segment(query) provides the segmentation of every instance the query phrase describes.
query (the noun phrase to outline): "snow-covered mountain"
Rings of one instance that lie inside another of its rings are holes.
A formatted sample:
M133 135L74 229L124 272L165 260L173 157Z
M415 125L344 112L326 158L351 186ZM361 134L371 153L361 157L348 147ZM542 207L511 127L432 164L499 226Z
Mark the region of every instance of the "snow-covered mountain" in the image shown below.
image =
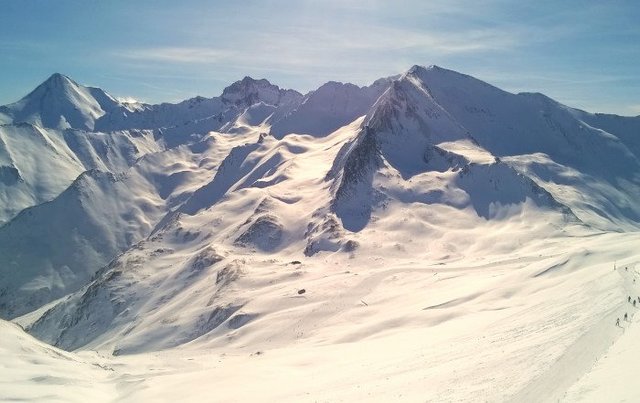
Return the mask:
M229 353L238 367L268 350L265 365L302 370L323 354L338 360L358 345L376 352L393 345L401 367L412 367L395 378L394 354L361 362L395 381L421 384L426 371L421 354L441 372L429 393L409 394L438 400L474 399L482 386L487 400L529 400L541 387L550 398L565 390L592 365L578 350L588 348L597 359L619 335L611 321L632 305L638 255L632 250L640 223L640 136L640 118L593 114L567 107L541 94L511 94L472 77L436 66L414 66L403 74L378 80L368 87L330 82L305 95L247 77L228 86L219 97L190 99L177 104L121 104L103 92L55 75L24 99L1 110L5 124L0 127L0 204L8 221L0 229L0 317L16 321L40 339L66 350L95 350L115 355L154 352L180 347L181 351ZM34 344L17 330L1 322L13 341ZM446 385L463 382L457 376L474 378L471 386L454 391ZM472 365L458 375L443 368L463 361ZM334 372L317 364L327 385L335 384ZM343 395L339 389L325 398L367 398L355 392ZM266 393L275 399L304 396L302 389L294 394ZM506 369L503 356L508 349L515 362ZM372 388L380 381L363 375L360 380ZM110 357L121 369L133 364ZM141 388L135 398L148 397L149 388ZM568 361L577 369L561 375ZM232 396L231 389L220 389L221 396ZM496 378L509 387L495 388Z
M326 135L352 122L359 117L365 115L378 98L389 86L393 78L383 78L366 87L359 87L348 83L328 82L305 96L296 108L281 118L274 121L271 126L271 134L279 138L291 133L310 134L316 136Z
M96 169L103 171L121 172L125 170L139 158L147 153L158 151L163 147L157 142L152 132L135 130L113 132L108 134L74 129L61 130L42 127L28 123L0 125L0 225L14 217L23 209L52 200L69 186L83 171Z
M68 77L61 74L55 73L33 91L23 98L15 103L0 107L0 114L6 115L5 122L22 123L30 123L44 128L63 129L72 128L86 130L93 130L96 120L107 113L120 106L119 102L101 89L79 85Z
M245 77L224 89L221 96L212 98L196 97L176 104L164 103L157 105L142 104L132 111L129 105L123 105L107 114L103 115L96 123L96 128L103 131L131 129L148 129L189 127L195 124L194 132L216 131L233 121L249 107L261 103L275 107L290 108L296 105L303 96L294 90L281 89L264 79L256 80L249 77Z
M135 106L120 102L101 89L83 86L66 76L56 73L18 102L0 107L0 224L14 217L23 209L52 200L70 185L82 172L95 169L104 171L123 172L144 154L161 150L165 146L157 142L152 131L137 130L102 133L95 128L96 121L101 117L120 109L133 110Z
M3 279L1 309L11 317L26 313L31 309L63 296L85 284L99 268L105 265L118 253L128 248L149 234L164 205L152 187L142 179L133 174L121 176L95 170L83 172L66 190L52 201L24 210L15 218L0 228L0 260L5 263L0 268Z

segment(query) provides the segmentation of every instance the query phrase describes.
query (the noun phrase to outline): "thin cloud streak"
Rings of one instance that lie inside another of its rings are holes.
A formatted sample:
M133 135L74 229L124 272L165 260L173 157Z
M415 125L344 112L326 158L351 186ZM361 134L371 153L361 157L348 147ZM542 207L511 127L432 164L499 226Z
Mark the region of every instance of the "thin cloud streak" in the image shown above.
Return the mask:
M232 51L221 49L198 47L160 47L156 48L146 48L126 49L112 52L113 56L122 58L127 60L157 62L185 63L188 64L194 63L199 64L205 64L225 62L234 56Z
M167 62L181 64L198 64L270 62L277 65L305 66L317 64L332 54L345 54L349 52L360 52L364 53L387 52L399 53L414 50L426 49L433 53L442 55L451 54L463 54L499 50L508 50L518 45L521 35L493 29L471 31L452 34L438 34L389 28L374 27L365 34L352 33L346 37L341 32L324 32L301 28L298 36L283 32L259 33L255 35L253 43L240 48L240 44L232 43L229 48L221 47L189 46L182 47L168 46L118 49L111 52L111 56L127 60L158 62ZM272 54L271 51L286 52L289 57L283 57L282 53Z

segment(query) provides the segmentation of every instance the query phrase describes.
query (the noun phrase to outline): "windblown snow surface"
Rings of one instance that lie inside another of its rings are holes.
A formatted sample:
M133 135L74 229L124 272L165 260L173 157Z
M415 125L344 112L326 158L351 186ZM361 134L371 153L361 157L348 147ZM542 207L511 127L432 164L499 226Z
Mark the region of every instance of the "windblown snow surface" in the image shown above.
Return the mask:
M0 401L472 401L639 401L636 373L639 369L640 246L640 118L592 114L568 107L540 94L511 94L468 76L435 66L415 66L402 75L381 79L367 87L331 82L305 95L247 77L229 86L221 96L160 105L122 104L101 90L80 85L57 74L19 102L0 109L0 221L0 328Z

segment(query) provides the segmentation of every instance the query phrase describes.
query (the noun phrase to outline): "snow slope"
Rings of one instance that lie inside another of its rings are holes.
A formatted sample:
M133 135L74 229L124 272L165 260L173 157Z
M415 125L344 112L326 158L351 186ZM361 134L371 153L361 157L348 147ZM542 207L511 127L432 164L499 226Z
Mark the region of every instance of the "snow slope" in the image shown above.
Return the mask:
M571 380L578 380L570 386L563 396L563 400L581 402L618 401L638 401L640 397L640 391L635 385L638 368L637 359L637 341L640 334L640 328L639 321L630 306L624 311L630 311L630 319L626 321L621 321L621 327L615 330L618 334L622 333L617 341L609 347L605 354L599 356L595 364L591 361L592 367L580 377ZM636 295L640 290L635 280L640 279L640 273L635 266L631 266L631 271L619 269L627 281L629 291Z
M124 171L143 155L160 149L161 145L156 142L151 131L141 131L115 132L108 134L71 129L63 130L49 129L26 123L0 126L0 224L12 218L23 209L51 200L63 191L84 171L94 169L105 171L118 172Z
M344 258L337 255L303 261L301 266L253 258L224 270L196 272L210 280L209 292L191 292L178 304L167 292L174 286L200 282L163 281L147 293L168 296L155 303L154 317L136 316L148 326L134 326L119 336L153 343L137 346L138 351L157 348L157 339L143 334L164 309L173 315L157 327L180 329L194 312L200 298L211 297L217 304L226 302L212 290L230 288L250 301L242 306L216 310L211 320L223 323L219 327L181 347L148 354L120 355L99 362L114 369L108 385L127 394L111 392L109 400L161 400L179 398L189 401L207 400L214 391L217 400L273 400L330 401L350 399L369 401L389 400L516 401L533 385L544 385L533 398L537 401L554 401L564 393L555 389L555 378L544 375L560 364L561 381L579 379L611 344L626 341L626 334L611 321L632 309L626 300L629 281L609 263L617 259L621 264L632 266L639 258L627 252L638 242L637 234L559 234L543 240L533 233L516 252L501 253L475 234L483 254L459 260L427 260L425 256ZM584 398L603 387L608 401L621 401L624 396L633 396L633 386L609 388L606 379L579 393ZM18 393L28 383L32 394L48 385L22 379L1 389L5 395ZM81 364L76 364L72 390L82 385ZM52 393L62 399L69 389L60 387ZM632 374L636 363L630 360L623 377ZM17 363L14 368L31 369L28 363ZM636 319L623 324L632 331ZM57 364L45 362L51 374ZM566 401L575 401L571 389ZM213 267L221 263L212 255ZM307 292L301 296L297 291L303 287Z
M111 402L116 392L116 387L108 381L113 373L112 369L104 365L96 357L86 358L54 348L28 335L16 325L0 320L0 374L0 400L7 401L84 402L90 395L93 402Z
M305 253L320 261L327 252L344 251L333 259L368 260L368 256L419 256L425 252L425 243L408 241L420 232L426 239L434 238L447 245L449 252L445 254L437 247L428 250L422 260L463 258L465 248L477 247L476 231L508 226L511 232L527 239L537 234L551 234L574 224L567 218L568 213L546 193L504 164L475 165L458 156L459 165L440 165L438 169L414 176L415 188L390 168L377 175L381 184L375 191L384 193L383 205L371 206L367 223L354 229L360 211L343 211L341 203L360 203L369 201L360 194L334 195L332 179L326 175L332 169L345 141L362 132L361 120L321 139L310 136L287 136L281 140L257 134L213 136L215 148L227 147L210 182L188 194L183 202L163 219L151 236L111 261L89 284L50 309L29 328L34 335L66 349L109 349L119 354L143 352L175 347L200 338L224 338L230 329L239 329L258 319L269 321L269 315L282 316L281 311L267 312L258 307L268 306L273 295L265 296L270 283L278 290L287 282L295 282L300 274L289 262L300 260ZM545 217L545 223L533 228L526 224L535 217ZM252 283L264 276L253 292L241 285ZM404 218L408 204L416 216L410 221ZM481 187L494 184L495 188L488 196ZM503 246L505 253L516 246L513 242ZM438 217L442 214L450 218L445 226ZM378 234L390 234L389 240L378 239ZM494 242L487 237L481 242Z
M80 175L70 187L52 201L24 210L15 218L0 228L0 259L3 263L0 270L3 280L0 303L3 316L11 318L29 311L80 287L88 281L96 270L110 261L116 253L123 251L150 233L163 205L151 187L136 175L116 175L92 169Z
M77 371L92 362L114 369L109 376L96 375L98 388L113 388L106 400L211 400L235 401L258 400L333 401L348 400L511 401L596 399L605 390L613 400L636 396L632 392L600 389L616 372L607 356L637 352L621 328L635 329L635 308L627 299L639 293L637 279L640 176L634 118L594 115L572 109L539 94L511 94L463 74L440 68L415 66L402 75L361 88L349 84L329 83L303 97L262 80L244 79L226 88L221 97L162 106L139 106L133 113L100 117L105 125L154 128L152 146L124 172L87 171L53 201L27 209L0 229L0 315L19 323L41 340L77 353ZM5 392L18 397L27 382L46 390L38 381L19 380ZM10 329L9 351L27 336ZM629 319L618 328L614 321L626 312ZM32 372L27 361L14 364ZM64 399L62 387L52 395ZM47 361L52 371L62 364Z

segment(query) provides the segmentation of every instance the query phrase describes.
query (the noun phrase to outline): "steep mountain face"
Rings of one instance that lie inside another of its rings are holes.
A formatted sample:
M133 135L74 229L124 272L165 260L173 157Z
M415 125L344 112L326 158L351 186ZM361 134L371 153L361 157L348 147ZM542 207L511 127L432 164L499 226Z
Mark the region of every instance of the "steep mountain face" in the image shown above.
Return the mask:
M97 269L109 262L117 253L126 249L149 234L162 211L163 203L146 181L136 175L120 176L95 170L85 172L66 190L52 201L24 210L14 219L0 228L0 274L3 280L0 296L0 309L5 317L12 318L67 294L85 284Z
M456 141L466 135L474 142L521 173L530 177L562 203L569 206L584 221L601 228L637 226L640 211L631 200L638 197L640 164L633 150L637 143L628 129L622 131L624 140L599 128L595 128L578 119L572 110L540 94L510 94L469 76L434 66L427 68L414 66L394 86L370 115L368 124L379 131L395 134L404 132L404 136L382 135L379 145L389 161L405 178L423 169L406 165L420 160L419 155L424 146L413 147L425 141L423 137L433 138L432 143ZM629 122L629 119L621 118L618 122ZM415 155L411 158L405 158L411 153ZM392 146L386 146L390 138Z
M515 95L501 90L474 78L452 71L433 66L429 68L413 67L407 76L420 82L433 98L450 116L470 133L480 145L499 157L544 153L556 162L589 174L605 177L616 176L625 176L629 171L629 167L638 163L634 155L618 137L586 125L576 118L572 110L541 94L524 93ZM590 153L594 149L606 150L607 155L617 155L616 160L605 160Z
M58 304L30 328L31 333L52 344L71 351L87 344L100 345L106 344L117 354L173 347L193 340L214 330L230 320L236 313L236 321L240 327L243 315L239 315L243 302L235 298L230 298L224 294L233 289L233 282L239 278L242 272L242 262L226 260L215 247L203 243L206 234L202 231L186 230L178 218L164 227L159 233L119 256L97 274L89 286L73 294L63 302ZM187 300L183 299L183 294L202 289ZM149 315L138 316L135 312L143 311ZM178 315L182 311L190 311L190 315ZM122 339L115 343L114 337ZM135 323L130 322L136 316Z
M49 78L29 94L16 103L0 107L0 113L7 117L5 123L9 123L9 118L12 123L30 123L44 128L93 130L97 119L120 106L119 102L105 92L98 88L86 87L78 84L62 74L56 73Z
M130 110L133 106L121 103L99 88L87 87L80 85L66 76L56 73L18 102L0 107L0 155L0 224L9 220L25 208L52 200L70 185L83 171L96 169L102 171L123 172L145 153L158 151L164 146L157 142L152 132L136 130L99 133L94 125L100 118L120 109Z
M578 221L568 206L564 206L536 183L474 144L473 131L463 126L434 98L427 85L418 74L422 69L414 68L394 83L378 100L364 121L364 126L353 141L339 154L327 179L332 180L335 195L330 208L341 221L344 228L355 233L367 228L374 212L398 201L405 203L443 204L463 209L472 208L478 216L488 219L507 218L528 202L543 210L554 210L574 221ZM466 143L479 149L475 153L482 152L490 157L475 161L473 154L467 156L443 149L437 145L450 142Z

